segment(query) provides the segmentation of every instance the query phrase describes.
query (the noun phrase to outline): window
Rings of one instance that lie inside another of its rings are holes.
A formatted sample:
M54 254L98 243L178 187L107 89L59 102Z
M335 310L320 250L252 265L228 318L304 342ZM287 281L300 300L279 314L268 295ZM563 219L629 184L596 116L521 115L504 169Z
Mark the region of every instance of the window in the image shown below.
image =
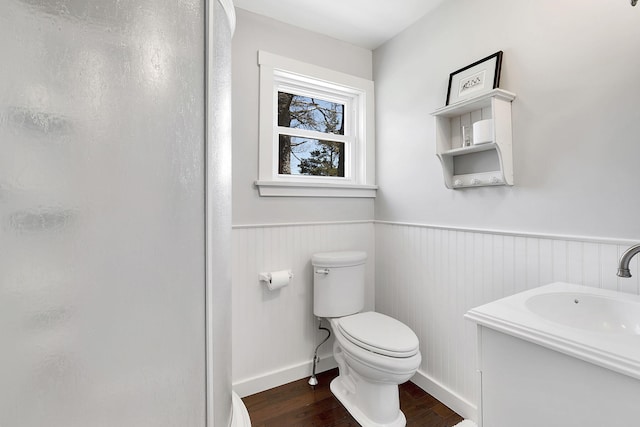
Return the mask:
M259 55L260 75L260 132L259 179L255 182L262 196L370 197L375 197L375 158L373 110L373 82L363 79L260 51Z
M345 102L337 101L331 101L310 95L302 95L288 92L298 92L294 89L284 92L279 90L277 96L278 104L277 109L278 159L278 175L330 176L345 178L345 144L354 142L349 138L345 139Z

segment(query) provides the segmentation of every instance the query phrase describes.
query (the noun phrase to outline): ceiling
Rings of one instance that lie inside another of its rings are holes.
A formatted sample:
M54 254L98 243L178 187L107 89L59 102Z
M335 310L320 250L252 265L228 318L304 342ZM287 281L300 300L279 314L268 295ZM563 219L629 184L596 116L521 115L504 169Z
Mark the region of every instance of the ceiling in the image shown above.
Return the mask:
M257 0L234 0L234 6L265 16L338 39L359 46L373 50L402 31L445 0Z

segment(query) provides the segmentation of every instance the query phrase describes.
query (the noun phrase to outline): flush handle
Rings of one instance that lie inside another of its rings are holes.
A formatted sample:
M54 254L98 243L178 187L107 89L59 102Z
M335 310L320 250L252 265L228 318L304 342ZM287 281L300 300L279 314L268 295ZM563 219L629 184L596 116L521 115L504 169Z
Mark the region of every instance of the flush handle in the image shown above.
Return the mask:
M316 268L315 273L318 274L328 275L330 270L327 268L323 268L325 269L317 269Z

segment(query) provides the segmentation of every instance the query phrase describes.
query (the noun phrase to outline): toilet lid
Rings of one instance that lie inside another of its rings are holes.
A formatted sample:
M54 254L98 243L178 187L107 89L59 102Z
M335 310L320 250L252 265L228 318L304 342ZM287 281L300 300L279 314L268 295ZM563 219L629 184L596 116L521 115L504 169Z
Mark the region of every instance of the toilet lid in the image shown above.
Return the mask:
M377 312L365 312L343 317L338 319L338 326L343 335L353 343L367 350L380 354L393 357L410 357L417 353L419 345L418 339L414 332L407 326L398 320Z

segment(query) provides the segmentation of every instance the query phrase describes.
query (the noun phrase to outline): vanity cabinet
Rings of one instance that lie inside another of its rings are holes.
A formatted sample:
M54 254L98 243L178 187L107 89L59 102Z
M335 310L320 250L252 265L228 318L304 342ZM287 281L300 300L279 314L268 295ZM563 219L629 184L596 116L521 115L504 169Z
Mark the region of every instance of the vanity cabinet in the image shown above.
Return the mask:
M446 188L455 189L473 187L503 185L513 185L512 135L511 104L517 95L501 89L494 89L488 93L440 108L432 113L436 122L436 153L442 165ZM488 119L493 119L493 131L489 142L481 144L473 144L473 123Z
M557 282L517 293L471 309L463 317L477 324L477 367L480 381L478 425L484 427L619 427L640 425L640 343L638 331L632 327L639 323L635 315L640 309L640 296L562 282Z
M640 406L637 401L640 394L640 380L624 375L569 355L478 324L478 348L481 395L479 427L515 427L568 426L590 427L619 426L637 426L640 422Z

